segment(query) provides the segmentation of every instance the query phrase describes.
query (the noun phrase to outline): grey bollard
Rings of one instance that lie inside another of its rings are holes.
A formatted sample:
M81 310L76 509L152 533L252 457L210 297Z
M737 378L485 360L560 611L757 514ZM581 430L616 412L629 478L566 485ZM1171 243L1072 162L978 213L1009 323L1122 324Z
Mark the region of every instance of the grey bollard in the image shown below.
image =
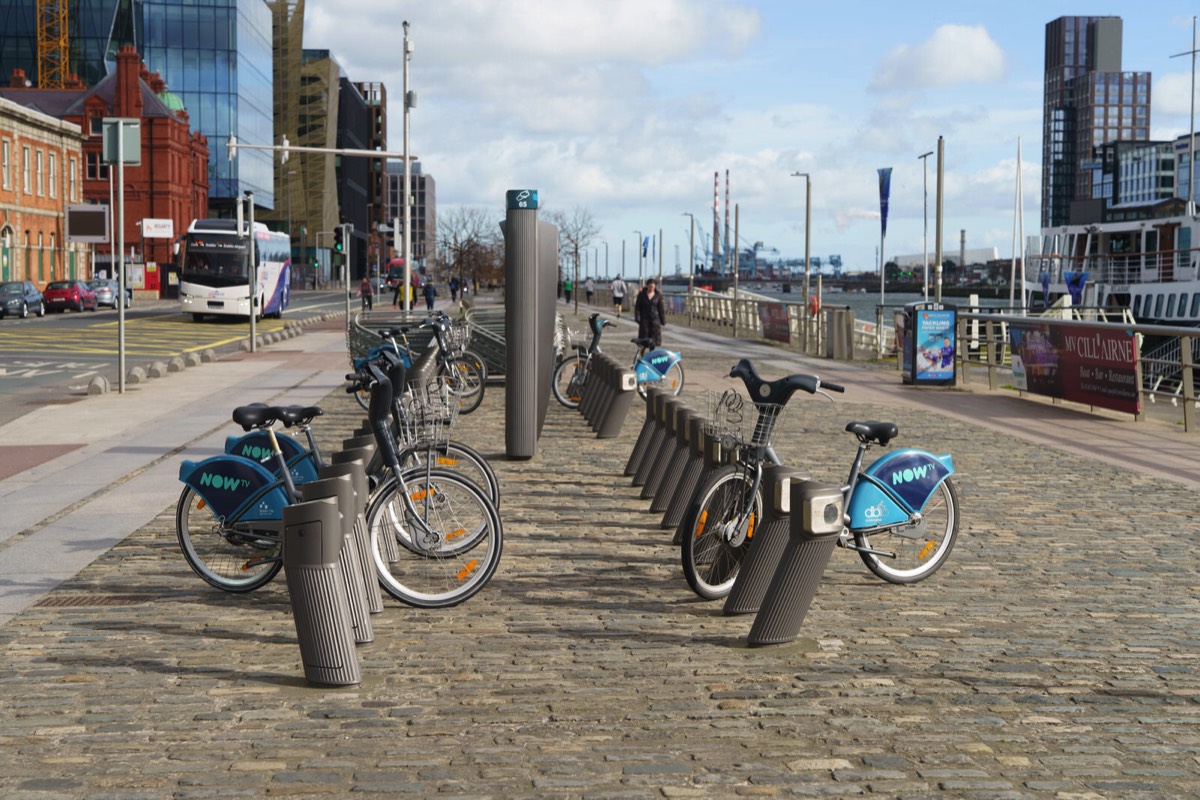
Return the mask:
M364 465L364 469L373 462L373 458L378 452L378 448L359 448L352 450L345 450L332 454L331 458L332 464L340 464L358 461ZM386 537L381 544L383 557L392 563L399 559L398 544L390 537Z
M343 544L338 555L338 564L346 591L349 610L356 643L363 644L374 640L373 627L370 620L366 588L359 549L355 537L354 525L357 518L357 510L353 487L349 475L319 479L302 485L301 489L303 501L332 498L337 501L343 529Z
M652 435L655 424L654 410L656 397L661 394L661 390L656 387L652 387L647 390L645 401L645 416L641 430L632 450L630 457L623 472L624 476L634 476L644 456L649 440Z
M589 368L590 373L583 387L579 410L583 417L595 428L595 424L607 395L606 389L608 380L607 373L610 368L610 364L603 354L595 354L592 358Z
M645 454L632 481L633 486L643 486L649 477L655 462L660 456L662 447L667 435L669 406L678 402L675 398L665 394L656 397L655 408L655 426L649 440Z
M283 565L306 678L311 683L330 685L351 685L361 683L361 674L344 586L338 566L338 554L343 543L342 525L337 501L332 498L288 505L283 510Z
M344 439L343 438L342 445L343 450L360 448L365 447L376 447L376 441L373 433L367 433Z
M844 502L840 486L811 481L792 483L790 497L792 513L789 538L747 639L750 646L787 643L795 639L809 608L838 537L843 528Z
M789 538L790 518L790 488L793 483L808 480L810 476L797 469L772 465L764 468L762 482L764 505L762 518L756 526L738 573L723 608L725 615L747 614L757 612L772 580Z
M654 476L647 482L652 500L649 510L654 513L662 514L667 507L687 454L687 427L694 411L682 405L677 408L670 421L669 440L663 445L668 455L655 483Z
M600 421L597 431L597 438L613 438L619 435L621 429L631 407L636 388L636 374L629 370L616 370L610 378L610 389L611 399Z
M601 356L598 386L596 388L595 399L591 407L589 420L593 430L598 432L602 423L612 404L618 396L617 387L618 376L621 370L620 366L612 359L606 355Z
M382 594L377 576L374 554L370 541L370 536L365 517L369 493L369 483L361 459L322 467L318 471L319 478L330 478L346 475L350 477L354 491L356 508L354 532L355 544L358 549L361 564L368 611L372 613L381 613L383 609Z
M670 529L677 527L698 485L703 466L704 427L708 421L703 415L696 413L689 419L687 433L687 455L666 510L659 527Z

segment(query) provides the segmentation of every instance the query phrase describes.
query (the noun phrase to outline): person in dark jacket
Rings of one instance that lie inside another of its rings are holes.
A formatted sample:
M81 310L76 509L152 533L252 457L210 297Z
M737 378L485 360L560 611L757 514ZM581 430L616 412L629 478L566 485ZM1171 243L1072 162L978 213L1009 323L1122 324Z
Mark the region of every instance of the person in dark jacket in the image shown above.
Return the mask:
M639 292L635 300L635 320L639 326L639 338L648 338L652 339L656 348L661 346L661 337L662 329L665 325L665 308L661 293L657 292L656 280L652 278L647 280L645 287Z

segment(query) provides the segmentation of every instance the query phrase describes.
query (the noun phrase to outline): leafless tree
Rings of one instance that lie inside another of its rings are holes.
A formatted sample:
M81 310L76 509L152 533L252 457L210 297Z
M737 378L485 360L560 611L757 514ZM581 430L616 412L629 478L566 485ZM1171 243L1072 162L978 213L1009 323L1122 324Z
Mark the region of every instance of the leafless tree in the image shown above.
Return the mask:
M600 232L599 226L586 208L577 205L569 213L552 210L543 215L558 227L559 233L560 250L573 261L574 307L578 312L580 252L590 244Z
M499 228L493 212L481 207L457 206L438 214L438 243L443 252L443 261L453 264L451 270L457 274L460 286L465 286L469 279L476 290L480 282L493 283L498 281L502 267L502 251L499 240Z

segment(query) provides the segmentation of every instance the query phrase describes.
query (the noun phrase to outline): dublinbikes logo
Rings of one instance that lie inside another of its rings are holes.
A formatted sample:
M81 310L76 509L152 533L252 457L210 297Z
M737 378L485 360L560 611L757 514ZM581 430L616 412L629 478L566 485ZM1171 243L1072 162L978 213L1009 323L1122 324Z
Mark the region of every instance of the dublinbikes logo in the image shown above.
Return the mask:
M915 481L923 480L932 466L928 464L908 468L892 473L892 486L901 485Z
M250 481L246 479L229 476L217 475L205 472L200 475L199 484L202 487L210 487L230 491L236 491L243 488L249 487Z
M877 523L883 519L886 510L885 501L881 500L879 504L874 506L870 506L864 509L863 514L869 524Z
M250 444L244 444L241 449L240 455L247 458L261 462L266 462L275 454L270 449Z

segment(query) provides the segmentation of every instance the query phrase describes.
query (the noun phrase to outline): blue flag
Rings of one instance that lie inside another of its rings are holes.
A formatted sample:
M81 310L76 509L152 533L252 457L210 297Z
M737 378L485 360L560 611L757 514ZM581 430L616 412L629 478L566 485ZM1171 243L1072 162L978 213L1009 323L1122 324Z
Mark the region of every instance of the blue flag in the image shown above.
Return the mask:
M642 244L642 257L646 257L648 253L649 243L649 236L644 237Z
M886 237L886 230L890 189L890 179L893 168L878 168L879 180L880 206L881 214L881 234Z

